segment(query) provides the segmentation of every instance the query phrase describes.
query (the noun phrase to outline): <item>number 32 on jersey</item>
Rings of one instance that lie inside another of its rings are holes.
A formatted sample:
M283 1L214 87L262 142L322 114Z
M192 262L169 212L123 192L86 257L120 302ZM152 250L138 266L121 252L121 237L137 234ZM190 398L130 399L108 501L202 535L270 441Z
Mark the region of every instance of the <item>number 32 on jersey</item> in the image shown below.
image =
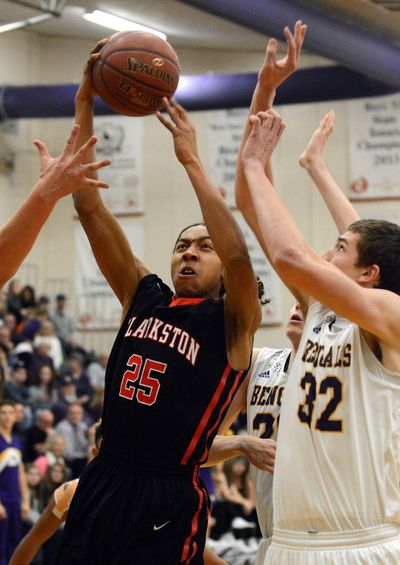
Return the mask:
M300 383L300 387L305 391L305 402L299 405L297 414L300 421L301 422L320 431L327 432L343 432L343 423L342 419L334 419L334 413L342 400L342 383L336 376L332 375L327 376L319 383L319 387L312 372L307 371L304 375ZM317 400L318 404L322 395L327 399L323 409L320 414L316 414L314 420L313 417Z

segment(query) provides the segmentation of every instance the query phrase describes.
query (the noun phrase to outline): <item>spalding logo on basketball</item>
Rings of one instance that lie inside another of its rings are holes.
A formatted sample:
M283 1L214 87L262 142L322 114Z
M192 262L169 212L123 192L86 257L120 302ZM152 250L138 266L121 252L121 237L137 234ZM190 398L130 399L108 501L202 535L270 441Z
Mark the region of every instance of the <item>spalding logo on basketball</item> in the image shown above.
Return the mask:
M180 68L178 57L170 44L157 36L149 33L128 31L114 34L100 52L100 57L93 66L93 80L96 91L108 106L119 113L134 116L143 116L152 114L161 108L163 97L172 97L178 85Z

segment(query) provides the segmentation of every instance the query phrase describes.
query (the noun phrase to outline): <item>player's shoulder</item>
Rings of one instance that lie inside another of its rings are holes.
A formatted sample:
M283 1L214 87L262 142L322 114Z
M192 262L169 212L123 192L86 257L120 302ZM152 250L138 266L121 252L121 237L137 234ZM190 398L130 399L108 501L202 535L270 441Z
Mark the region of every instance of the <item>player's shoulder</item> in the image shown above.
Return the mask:
M253 353L253 364L250 378L251 380L264 370L278 372L283 371L287 360L292 350L288 348L276 348L264 347L259 349L255 349Z

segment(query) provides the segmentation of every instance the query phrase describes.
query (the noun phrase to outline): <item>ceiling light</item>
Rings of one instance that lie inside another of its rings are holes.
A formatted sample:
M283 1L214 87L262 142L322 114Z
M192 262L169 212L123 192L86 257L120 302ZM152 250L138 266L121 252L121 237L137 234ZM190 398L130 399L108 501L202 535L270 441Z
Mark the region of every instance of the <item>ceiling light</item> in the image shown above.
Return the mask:
M13 31L19 29L45 21L51 18L53 16L50 14L46 14L44 15L40 15L29 18L22 20L17 21L6 24L0 25L0 33L4 33L9 31Z
M167 39L166 34L154 29L137 23L127 19L123 18L98 10L94 10L93 12L84 13L83 17L90 22L95 23L104 27L120 31L141 31L151 33L160 37L165 40Z

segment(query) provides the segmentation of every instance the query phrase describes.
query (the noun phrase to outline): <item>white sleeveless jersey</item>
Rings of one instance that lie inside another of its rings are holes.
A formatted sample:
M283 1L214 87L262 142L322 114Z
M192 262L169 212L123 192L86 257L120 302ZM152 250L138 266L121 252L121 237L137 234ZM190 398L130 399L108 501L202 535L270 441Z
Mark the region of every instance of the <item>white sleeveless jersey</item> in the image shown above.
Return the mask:
M274 528L311 532L326 532L362 529L390 523L400 526L400 374L385 369L369 348L357 325L334 314L319 303L313 303L309 310L298 353L290 372L280 419L279 438L274 477Z
M248 433L258 437L276 439L277 435L278 419L280 412L282 396L287 379L287 375L284 371L291 349L280 349L262 348L255 363L249 380L247 394L247 427ZM252 465L250 471L254 487L257 513L260 527L263 537L270 537L272 533L272 485L273 475L265 471L261 471Z

